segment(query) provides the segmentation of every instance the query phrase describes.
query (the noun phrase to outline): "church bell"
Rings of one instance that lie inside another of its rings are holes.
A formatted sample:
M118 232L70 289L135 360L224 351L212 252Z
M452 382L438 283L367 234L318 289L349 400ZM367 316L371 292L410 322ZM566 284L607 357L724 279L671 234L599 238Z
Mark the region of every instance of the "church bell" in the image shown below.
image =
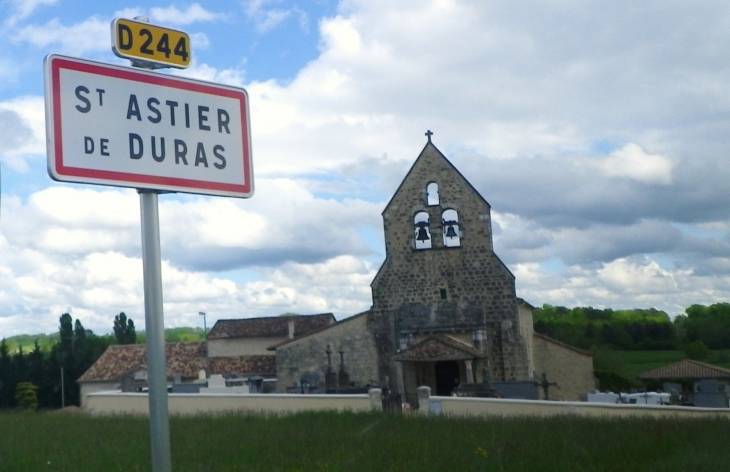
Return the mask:
M430 239L427 232L426 228L424 226L420 226L422 227L419 227L416 239L419 241L425 241Z
M445 234L445 237L449 238L453 238L458 236L458 235L455 230L454 226L457 224L456 221L443 221L443 225L447 227Z

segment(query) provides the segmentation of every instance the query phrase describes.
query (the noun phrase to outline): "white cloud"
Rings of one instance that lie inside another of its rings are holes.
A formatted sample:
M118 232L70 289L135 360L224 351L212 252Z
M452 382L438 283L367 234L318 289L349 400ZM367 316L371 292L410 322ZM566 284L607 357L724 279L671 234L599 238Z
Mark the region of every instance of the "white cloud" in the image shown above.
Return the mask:
M190 35L191 45L191 49L194 51L207 49L210 45L210 41L206 34L198 32L199 33L194 33Z
M249 0L245 5L245 12L248 17L254 20L258 32L265 33L274 29L293 16L298 16L298 22L301 29L306 32L308 29L308 15L300 9L295 7L290 9L272 8L266 8L270 4L279 2L269 0Z
M38 7L46 5L54 5L59 0L10 0L14 7L14 13L10 15L6 21L6 24L11 26L33 14Z
M251 302L266 306L278 306L286 310L300 313L333 312L341 317L343 314L348 316L368 309L372 303L369 286L376 272L372 266L352 256L340 256L318 264L289 264L271 271L264 271L268 282L258 285L250 292Z
M351 252L368 251L349 228L376 223L378 206L357 200L342 202L317 198L295 181L260 179L258 199L250 200L190 197L160 199L165 311L174 327L198 322L194 315L203 308L210 311L211 318L272 315L288 311L311 312L332 311L343 317L370 305L368 284L375 271ZM11 327L18 316L28 317L52 330L60 313L71 311L77 314L87 328L107 331L110 317L122 310L139 321L143 307L140 252L139 200L134 190L57 186L32 193L25 201L17 197L4 198L0 245L3 262L0 272L0 303ZM246 268L256 274L253 280L236 282L226 277L207 273L208 269L219 272L232 264L232 268ZM303 236L318 233L314 239Z
M360 51L362 44L360 35L352 21L339 17L323 22L320 30L325 49L329 55L336 56L346 56L355 54Z
M14 170L21 172L28 172L27 158L34 155L45 154L45 120L44 101L42 97L24 96L0 103L0 123L4 132L0 140L0 154L3 158Z
M202 7L197 2L189 6L184 11L174 6L170 6L165 8L155 7L149 10L150 19L153 23L182 25L186 25L199 22L210 22L222 19L224 15L209 11Z
M639 263L622 258L606 264L596 272L599 279L615 292L643 295L654 293L665 293L678 290L678 286L675 276L684 278L692 273L688 270L671 272L663 269L654 261L647 258Z
M667 185L672 182L672 172L674 166L672 160L665 156L654 154L649 154L636 144L630 143L611 153L610 156L598 163L597 167L608 177L628 178L647 183L656 183Z
M173 71L173 74L185 77L217 83L236 86L243 86L243 82L245 71L238 69L226 69L220 70L206 64L201 64L193 63L192 66L186 69L177 69Z
M30 25L19 28L13 35L13 42L17 43L26 42L43 49L52 44L59 44L63 52L76 56L91 51L107 51L111 48L110 22L94 16L82 22L67 26L61 24L59 20L55 18L42 25ZM104 37L107 41L99 40Z

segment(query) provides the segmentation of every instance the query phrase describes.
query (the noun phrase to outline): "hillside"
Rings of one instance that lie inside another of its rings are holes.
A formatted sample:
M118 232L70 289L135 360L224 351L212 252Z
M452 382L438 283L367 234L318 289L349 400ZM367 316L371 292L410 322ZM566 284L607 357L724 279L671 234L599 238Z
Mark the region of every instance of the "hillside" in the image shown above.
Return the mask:
M6 344L10 353L16 352L21 345L25 354L33 350L36 339L40 347L43 352L49 352L54 344L58 342L59 338L59 332L48 334L23 334L5 338ZM165 330L165 338L167 342L187 342L200 341L204 340L203 328L181 327L177 328L170 328ZM144 343L146 339L144 331L137 331L137 344ZM113 340L113 334L103 334L102 337L110 336Z

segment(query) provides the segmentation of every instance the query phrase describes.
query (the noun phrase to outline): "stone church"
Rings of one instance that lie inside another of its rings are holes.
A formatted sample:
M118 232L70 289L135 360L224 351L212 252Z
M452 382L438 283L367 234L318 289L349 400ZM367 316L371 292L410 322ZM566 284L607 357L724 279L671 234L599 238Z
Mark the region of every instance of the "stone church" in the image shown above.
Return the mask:
M545 373L550 381L565 385L561 397L572 400L594 388L592 358L589 354L532 332L532 306L516 297L514 276L494 252L489 204L434 145L428 132L428 141L383 212L386 259L371 284L373 303L370 310L296 339L274 346L279 392L305 378L324 386L324 378L340 369L354 385L380 385L411 398L420 384L430 386L434 395L450 395L459 384L505 381L527 381Z

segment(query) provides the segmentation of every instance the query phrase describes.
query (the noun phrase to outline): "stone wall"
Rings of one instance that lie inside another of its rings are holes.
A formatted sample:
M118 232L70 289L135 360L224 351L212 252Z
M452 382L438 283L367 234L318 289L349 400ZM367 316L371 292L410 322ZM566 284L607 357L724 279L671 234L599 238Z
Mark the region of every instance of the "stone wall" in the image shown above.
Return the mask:
M558 383L558 388L550 387L549 394L550 400L580 400L582 395L592 392L596 388L593 367L593 359L590 353L572 347L551 339L545 336L535 333L533 337L533 346L535 369L540 379L545 372L548 381ZM544 398L542 388L539 395Z
M367 314L361 314L344 320L323 330L292 341L276 349L277 364L277 391L283 392L307 373L319 379L319 388L322 392L325 387L324 383L327 370L327 360L326 349L329 344L332 351L332 366L335 373L340 372L340 349L344 350L344 365L351 381L357 386L363 386L377 382L377 353L374 341L366 327Z

